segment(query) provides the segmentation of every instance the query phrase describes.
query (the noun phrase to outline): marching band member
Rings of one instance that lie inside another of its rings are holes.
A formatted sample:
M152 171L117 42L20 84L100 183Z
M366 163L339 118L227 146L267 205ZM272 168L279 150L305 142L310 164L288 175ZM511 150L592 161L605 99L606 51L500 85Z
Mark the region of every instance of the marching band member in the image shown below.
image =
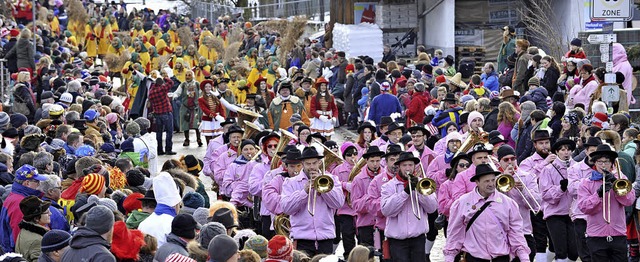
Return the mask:
M471 192L475 188L474 181L470 180L476 173L476 166L483 164L489 164L491 160L490 161L489 155L493 152L482 143L477 143L467 155L468 155L472 162L472 165L466 170L458 174L455 179L452 194L454 199L457 199L466 193Z
M207 144L214 136L218 136L222 134L222 130L221 123L225 121L226 113L224 107L220 101L213 93L214 84L213 80L205 80L200 83L200 87L202 95L198 100L198 104L202 112L202 120L199 128L201 133L205 136L205 140ZM188 138L184 141L188 146Z
M570 157L576 145L574 141L567 138L560 138L553 144L552 151L557 156L553 162L546 166L538 177L539 181L539 186L543 202L541 203L549 234L554 246L556 261L567 261L567 258L572 261L576 261L578 256L576 248L576 243L574 226L569 215L570 211L570 206L573 199L568 191L568 176L567 171L568 167L576 163Z
M302 171L302 165L299 159L301 157L301 153L294 145L287 145L283 151L276 153L282 157L282 165L275 169L271 170L265 174L262 183L263 187L262 192L263 201L262 203L271 214L270 222L278 215L283 214L281 203L282 203L281 199L282 185L285 179L297 176ZM273 232L274 227L272 223L268 231Z
M310 114L314 117L310 127L312 132L318 132L329 139L334 133L334 125L337 121L338 111L336 104L335 99L328 89L329 81L322 77L317 79L315 86L318 91L317 94L310 99Z
M355 246L356 227L357 223L354 219L356 215L353 203L349 204L348 199L344 205L337 210L336 217L336 239L334 239L334 250L342 239L343 242L344 250L344 256L347 257ZM336 176L339 180L345 193L352 191L352 181L350 181L350 173L354 167L357 159L357 153L355 145L353 143L346 141L341 145L342 156L345 161L331 170L332 175Z
M634 189L625 195L620 196L611 190L616 179L626 179L625 174L620 174L616 177L612 173L614 169L614 164L618 155L608 144L597 145L597 149L588 156L594 164L591 176L588 180L582 181L578 190L578 198L577 200L579 209L587 215L586 242L591 254L592 261L627 261L627 256L628 252L626 242L626 221L624 207L632 205L636 197ZM606 210L602 209L605 202L607 206ZM610 218L608 223L604 217ZM603 189L603 180L605 185Z
M240 145L244 131L243 129L236 125L232 125L229 129L225 135L229 142L223 146L219 147L214 153L212 157L213 171L213 177L214 182L218 185L222 185L223 180L226 170L230 165L238 156L238 149ZM221 186L219 194L222 199L228 201L231 195L231 192L227 192ZM211 165L211 163L205 163L205 165Z
M208 143L206 152L203 161L205 164L203 170L203 174L210 177L213 177L213 164L217 157L214 152L221 147L228 142L228 138L224 135L220 135L213 139ZM223 129L223 133L226 134L231 126L236 125L236 121L235 118L228 117L225 121L221 123Z
M471 160L466 153L460 153L455 156L450 162L450 167L445 172L448 176L447 180L440 184L439 185L437 193L438 193L438 210L439 214L443 215L445 220L443 226L445 237L447 236L447 226L450 215L450 210L453 203L456 199L452 196L453 190L454 180L458 174L469 168Z
M455 131L448 133L445 139L446 143L446 149L445 154L438 154L432 162L428 166L426 172L427 177L433 179L438 185L442 185L448 178L448 174L445 172L456 155L461 145L462 141L462 136L459 132Z
M374 235L375 213L369 211L370 200L367 196L367 191L372 180L383 172L380 165L381 159L386 153L382 151L376 146L370 146L361 158L365 159L366 163L365 167L356 175L352 182L352 189L350 194L352 206L357 211L356 225L358 236L359 245L370 246L374 246Z
M523 230L523 222L516 202L502 193L495 191L496 185L496 177L501 172L493 170L489 164L479 164L474 169L474 175L469 179L477 184L474 190L465 194L452 204L450 216L451 220L448 227L447 242L443 251L447 262L453 262L460 253L469 262L484 261L507 262L512 260L512 255L518 258L522 262L528 262L530 250L524 237Z
M389 125L394 122L392 118L388 116L382 116L380 122L378 126L378 131L380 135L381 136L373 140L374 141L369 144L371 145L375 145L382 149L384 146L388 144L389 139L386 133L388 130Z
M385 134L388 138L388 142L378 146L381 150L385 151L388 146L390 145L401 144L400 141L405 132L405 127L400 123L394 122L389 125Z
M365 121L357 128L358 137L355 144L358 152L358 157L359 159L362 155L376 138L376 127L369 121Z
M374 239L374 245L377 249L381 249L380 240L384 240L384 231L386 228L386 217L382 214L381 207L381 192L382 186L393 179L398 174L398 167L395 163L400 155L403 151L401 145L392 145L387 148L386 154L382 156L387 164L387 167L383 169L382 173L375 177L373 179L370 183L366 193L368 212L374 214L375 220L373 237ZM387 249L384 253L388 253Z
M278 134L272 132L261 138L259 142L262 152L260 156L255 160L257 162L251 171L248 182L249 184L249 193L254 196L254 208L256 201L262 201L262 193L264 177L270 171L271 163L277 152L277 148L280 137ZM271 221L269 212L264 205L260 204L260 209L252 212L259 212L261 217L261 229L262 235L269 238L273 235L270 229Z
M437 209L437 204L435 195L423 195L419 193L415 190L419 180L418 174L415 172L416 166L420 160L410 152L402 152L395 164L399 169L399 173L390 181L382 186L381 199L381 211L387 218L385 235L388 239L392 261L425 261L425 235L429 230L429 226L426 221L428 213L432 213ZM417 198L416 211L412 205L414 198ZM417 219L416 215L420 215L424 220ZM416 191L409 194L411 190Z
M253 228L251 209L253 206L249 193L249 185L247 184L249 177L249 172L251 172L256 162L252 161L251 160L256 153L256 146L254 141L250 139L243 140L239 149L240 154L228 167L225 171L223 177L222 184L220 184L220 192L226 192L226 195L230 197L230 202L235 205L237 210L245 215L239 217L240 224L241 228Z
M583 160L571 166L567 169L568 177L569 181L568 190L573 199L571 206L571 214L574 225L576 240L576 246L578 254L581 260L587 262L591 261L591 255L586 242L586 238L585 234L587 225L587 220L586 222L587 215L578 208L578 203L577 199L578 195L578 190L582 182L590 179L593 169L592 170L593 163L588 156L596 150L598 145L602 144L600 138L596 137L591 137L583 144L587 157Z
M345 198L342 187L337 178L331 175L321 173L321 167L324 156L319 154L314 147L306 147L299 159L303 162L303 173L292 178L287 178L282 185L281 204L283 212L290 215L291 229L290 237L296 241L297 250L306 251L311 257L320 254L333 254L333 240L336 236L335 229L334 212L344 204ZM314 180L321 175L328 176L328 179L333 180L333 187L330 191L320 194L313 187ZM310 196L312 202L315 198L315 201L310 207L307 203ZM315 211L313 216L307 211L310 209Z
M533 231L530 212L539 212L541 207L535 203L541 203L541 197L535 176L517 166L517 157L514 149L510 145L502 144L497 151L497 158L499 162L499 171L503 174L512 176L515 181L515 187L509 191L504 193L509 197L515 201L518 205L519 211L523 221L523 231L524 237L530 250L529 257L530 261L533 261L535 256L535 240L533 236ZM537 262L546 260L546 254L542 253L543 257L537 258ZM520 194L516 190L521 192Z

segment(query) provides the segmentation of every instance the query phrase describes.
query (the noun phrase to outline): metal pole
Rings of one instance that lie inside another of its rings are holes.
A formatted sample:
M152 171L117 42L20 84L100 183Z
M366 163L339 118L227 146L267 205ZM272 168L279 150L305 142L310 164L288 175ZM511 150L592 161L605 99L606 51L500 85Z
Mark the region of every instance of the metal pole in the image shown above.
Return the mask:
M32 24L33 22L33 41L34 55L35 53L37 44L35 43L37 42L36 39L37 34L36 31L36 27L37 5L38 1L34 0L32 6L33 19Z

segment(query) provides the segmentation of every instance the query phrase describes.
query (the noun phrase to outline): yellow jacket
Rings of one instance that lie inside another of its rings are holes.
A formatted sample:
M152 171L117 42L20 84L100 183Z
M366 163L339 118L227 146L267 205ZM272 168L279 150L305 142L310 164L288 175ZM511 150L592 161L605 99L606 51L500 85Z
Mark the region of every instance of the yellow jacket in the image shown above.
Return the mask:
M101 25L97 25L95 28L95 34L97 34L98 42L98 54L101 55L106 55L108 50L111 45L110 41L113 39L113 33L112 33L110 25L105 26L104 29Z
M158 54L162 56L162 55L174 53L171 47L169 47L164 39L161 39L157 41L155 46L158 53Z
M200 45L198 52L201 56L205 57L207 60L213 62L211 63L216 63L216 62L218 58L218 54L215 49L211 48L209 48L205 45Z
M268 70L266 67L260 73L256 67L252 68L247 78L247 85L249 88L249 93L256 93L257 89L254 85L254 84L261 75L263 78L267 78Z
M96 57L98 53L98 33L88 24L86 25L85 26L85 32L87 32L86 36L85 37L85 50L87 53L88 57Z
M53 20L50 23L49 21L49 25L51 28L52 33L56 36L60 34L60 24L58 18L54 16Z
M178 71L175 69L173 69L173 74L176 78L177 79L181 82L185 82L186 80L186 70Z

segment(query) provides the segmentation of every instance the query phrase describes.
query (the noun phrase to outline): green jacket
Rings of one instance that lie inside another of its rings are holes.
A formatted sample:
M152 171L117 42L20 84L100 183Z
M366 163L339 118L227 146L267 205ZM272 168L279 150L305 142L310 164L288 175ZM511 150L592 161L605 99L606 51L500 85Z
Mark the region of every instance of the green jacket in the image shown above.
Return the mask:
M497 60L497 72L502 72L507 66L506 61L507 57L514 53L515 51L515 38L512 37L505 45L504 41L501 45Z
M48 230L42 226L29 222L21 221L19 225L20 231L17 238L16 243L15 249L16 253L20 253L27 261L32 262L37 261L41 253L41 243L43 236Z
M268 110L268 114L270 114L272 119L272 125L273 123L272 129L275 131L279 130L281 119L283 108L283 103L282 99L279 95L278 97L274 98L271 103ZM297 113L302 116L305 110L303 102L300 98L294 95L290 95L289 101L293 111L293 113Z
M137 210L133 210L129 215L128 219L127 219L125 225L126 223L127 228L132 229L137 229L140 223L150 216L150 214Z

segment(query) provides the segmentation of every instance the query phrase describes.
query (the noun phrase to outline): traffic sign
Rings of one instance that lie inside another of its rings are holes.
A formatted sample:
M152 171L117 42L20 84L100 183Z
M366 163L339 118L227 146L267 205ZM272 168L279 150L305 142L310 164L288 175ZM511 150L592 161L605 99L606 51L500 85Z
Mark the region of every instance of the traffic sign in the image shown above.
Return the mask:
M609 44L600 44L599 49L601 54L602 53L606 53L608 54L610 49L609 46Z
M592 34L588 36L587 41L591 44L605 44L617 42L617 34Z
M606 86L602 86L602 90L601 97L602 101L606 103L611 102L618 102L620 99L620 94L619 89L617 85L604 85Z
M591 20L596 21L630 21L633 17L633 0L590 0L591 8L590 16Z
M613 68L613 62L606 62L606 64L605 68L606 72L612 72Z
M616 74L614 73L606 73L605 76L605 83L614 84L616 83Z
M606 53L602 53L601 56L601 62L605 62L605 63L610 61L608 52Z

